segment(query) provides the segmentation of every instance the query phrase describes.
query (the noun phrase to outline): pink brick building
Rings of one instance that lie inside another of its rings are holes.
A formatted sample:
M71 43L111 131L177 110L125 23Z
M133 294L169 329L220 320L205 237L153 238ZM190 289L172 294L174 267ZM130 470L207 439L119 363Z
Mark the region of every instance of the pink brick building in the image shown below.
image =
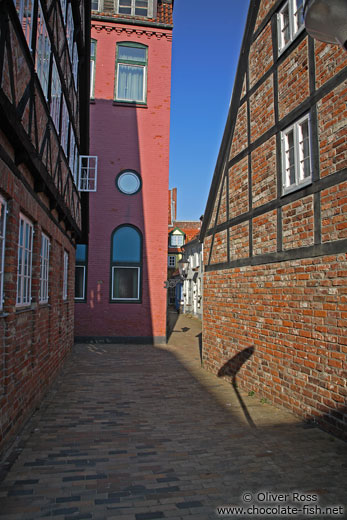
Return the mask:
M119 342L160 342L165 340L166 324L166 292L164 285L167 268L167 204L168 182L172 23L172 0L123 1L109 2L92 2L91 91L91 112L90 153L98 157L98 175L96 191L89 194L89 242L77 250L75 334L77 341L93 340Z

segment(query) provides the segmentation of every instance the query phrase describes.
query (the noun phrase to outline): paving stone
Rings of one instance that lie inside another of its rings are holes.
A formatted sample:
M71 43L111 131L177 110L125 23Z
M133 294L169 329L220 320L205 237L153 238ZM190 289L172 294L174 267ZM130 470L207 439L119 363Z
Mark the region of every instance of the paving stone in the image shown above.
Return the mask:
M199 321L180 315L168 344L155 347L147 345L107 345L103 346L76 345L66 362L58 380L47 395L40 409L27 424L0 470L4 478L0 490L1 503L0 518L7 520L36 520L40 518L110 520L142 520L160 518L175 520L217 520L216 507L224 505L242 505L243 492L251 492L257 505L257 493L265 489L275 493L299 491L318 495L321 505L346 505L346 489L347 447L345 443L316 428L306 428L303 422L284 410L278 409L238 390L237 395L231 385L201 368L197 337L201 330ZM245 409L252 422L247 421Z

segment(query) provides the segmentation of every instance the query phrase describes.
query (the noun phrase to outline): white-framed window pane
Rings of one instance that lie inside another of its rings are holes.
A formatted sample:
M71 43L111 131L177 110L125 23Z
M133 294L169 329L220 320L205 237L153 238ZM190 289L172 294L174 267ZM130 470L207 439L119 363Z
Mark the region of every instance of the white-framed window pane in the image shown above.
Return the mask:
M37 30L36 55L35 66L38 77L44 94L47 100L48 93L49 75L49 71L51 51L51 45L46 26L40 2L39 1L38 7Z
M72 9L71 3L68 4L67 12L66 33L67 40L68 44L69 54L70 52L71 63L73 60L73 53L72 55L73 47L74 23Z
M63 300L66 300L68 295L68 254L65 250L64 252L64 260L63 279Z
M298 125L298 131L299 147L300 159L299 157L300 163L299 170L300 180L310 177L311 172L310 169L310 151L309 128L309 124L307 119Z
M0 195L0 311L3 307L3 294L4 272L4 265L5 249L5 245L6 223L7 205L4 199Z
M183 235L179 234L181 235L171 235L171 237L170 242L172 246L178 246L178 247L182 246L184 242L184 238Z
M74 131L71 125L70 134L70 139L69 160L69 166L75 182L76 184L77 176L77 165L76 163L77 149Z
M144 77L145 69L143 66L139 66L123 64L118 64L117 85L117 98L121 100L132 101L137 101L141 102L144 101Z
M18 247L17 285L17 306L29 305L31 302L31 288L32 266L32 254L33 232L33 225L27 218L20 214L19 228Z
M75 299L81 299L79 300L85 299L85 286L86 270L86 266L84 265L76 265L75 272Z
M33 4L34 4L33 0L14 0L14 2L23 31L28 45L31 51L32 26L33 20Z
M130 0L119 0L119 6L118 10L119 14L132 14L132 1Z
M97 187L97 156L87 156L81 155L79 158L79 168L78 187L79 191L96 191Z
M67 156L68 144L69 121L69 115L65 98L64 94L63 96L62 116L61 127L61 133L60 137L61 141L61 144L66 156Z
M91 46L90 67L90 96L93 100L94 96L95 74L96 58L96 40L91 39Z
M168 260L168 266L171 267L175 267L176 263L176 260L175 255L169 255Z
M48 296L49 274L49 262L50 242L49 238L44 234L42 234L41 244L40 261L40 284L39 299L40 303L48 303Z
M92 0L91 5L91 9L93 10L97 10L98 12L99 8L99 0Z
M50 112L51 116L56 129L59 134L60 105L61 107L61 84L56 64L54 57L53 56L52 77L51 91Z
M290 130L286 135L285 138L285 152L286 174L286 186L290 186L295 183L295 160L294 137L294 130Z
M305 117L293 124L289 129L285 130L282 134L283 173L283 187L285 191L289 189L298 187L307 184L311 179L310 124L309 115Z
M292 0L293 2L293 6L294 26L294 33L298 32L301 27L303 27L304 23L304 13L303 15L304 1L302 0Z
M289 42L291 37L290 26L290 13L289 2L287 2L280 12L279 17L280 22L279 24L280 36L279 34L280 40L280 47L282 48Z
M138 267L112 266L112 300L139 300L139 274L140 268Z

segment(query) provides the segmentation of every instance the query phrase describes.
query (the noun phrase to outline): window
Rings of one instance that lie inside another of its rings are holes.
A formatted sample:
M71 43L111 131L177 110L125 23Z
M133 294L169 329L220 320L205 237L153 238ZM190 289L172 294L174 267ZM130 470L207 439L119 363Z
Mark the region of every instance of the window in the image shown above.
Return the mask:
M311 182L310 138L310 123L309 116L306 116L295 123L287 129L283 131L281 136L282 144L282 173L283 189L284 193L300 187Z
M61 132L60 134L61 144L67 158L68 144L69 120L69 115L65 98L64 94L63 97L62 115L61 126Z
M91 46L90 67L90 99L94 99L95 78L96 55L96 40L92 39L91 42Z
M99 11L99 0L92 0L91 3L91 9L94 10Z
M124 225L116 229L113 233L111 243L111 301L123 301L134 302L140 300L141 266L142 256L142 237L140 232L133 226Z
M67 13L66 34L71 61L72 63L73 59L72 51L73 49L73 43L74 27L74 23L71 3L68 4Z
M61 9L64 23L65 23L66 19L66 4L67 0L60 0Z
M24 215L20 214L19 227L18 250L17 284L17 301L16 299L17 306L21 306L30 305L31 301L31 289L32 267L33 234L33 225Z
M49 238L44 234L42 234L41 244L40 261L40 279L39 302L42 303L48 303L48 291L49 269L49 262L50 242Z
M57 132L59 132L60 106L61 106L61 84L56 64L54 57L53 56L52 77L51 90L50 113Z
M136 194L140 190L141 186L141 180L139 176L135 171L130 170L122 172L117 176L116 183L117 188L123 193L129 195Z
M16 7L20 22L22 26L25 37L30 50L31 50L32 27L33 17L33 0L13 0Z
M175 267L176 265L176 255L169 255L168 258L168 266L171 267Z
M4 271L4 267L5 245L6 223L6 218L7 206L5 201L0 195L0 311L3 307L3 293Z
M86 290L86 279L87 257L87 245L81 244L77 244L76 251L75 281L75 300L85 300Z
M63 264L64 262L63 269L63 300L67 300L68 292L68 252L66 251L64 251Z
M70 138L69 159L69 166L75 182L76 184L77 178L77 149L74 130L73 129L71 125L70 134Z
M37 31L36 58L35 66L38 78L41 84L44 95L47 100L48 94L49 77L49 73L51 50L51 46L40 2L38 8Z
M75 42L73 46L73 73L75 88L77 92L78 80L78 65L79 63L78 50L76 42Z
M117 0L117 13L121 14L134 16L149 17L153 16L153 0Z
M79 191L95 192L97 188L97 156L89 156L81 155L79 163L79 178L78 187Z
M184 243L184 236L181 234L171 234L170 239L170 245L173 247L179 247L183 245Z
M278 15L278 34L279 50L282 51L297 35L304 27L303 4L303 0L288 0L284 5Z
M146 81L147 59L147 47L139 44L129 43L124 42L117 45L116 80L116 88L115 99L121 101L145 103L146 101Z

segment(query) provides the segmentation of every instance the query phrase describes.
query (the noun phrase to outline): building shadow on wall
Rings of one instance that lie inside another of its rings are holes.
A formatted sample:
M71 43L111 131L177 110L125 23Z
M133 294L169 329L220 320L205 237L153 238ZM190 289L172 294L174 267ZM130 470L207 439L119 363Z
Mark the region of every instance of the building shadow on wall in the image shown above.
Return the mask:
M217 376L220 377L224 377L231 378L231 382L246 419L248 423L252 428L256 428L256 426L250 415L246 406L238 389L237 384L236 378L237 374L242 367L250 358L254 352L254 347L249 347L238 353L225 363L219 370ZM202 361L202 342L199 338L199 344L201 363Z

